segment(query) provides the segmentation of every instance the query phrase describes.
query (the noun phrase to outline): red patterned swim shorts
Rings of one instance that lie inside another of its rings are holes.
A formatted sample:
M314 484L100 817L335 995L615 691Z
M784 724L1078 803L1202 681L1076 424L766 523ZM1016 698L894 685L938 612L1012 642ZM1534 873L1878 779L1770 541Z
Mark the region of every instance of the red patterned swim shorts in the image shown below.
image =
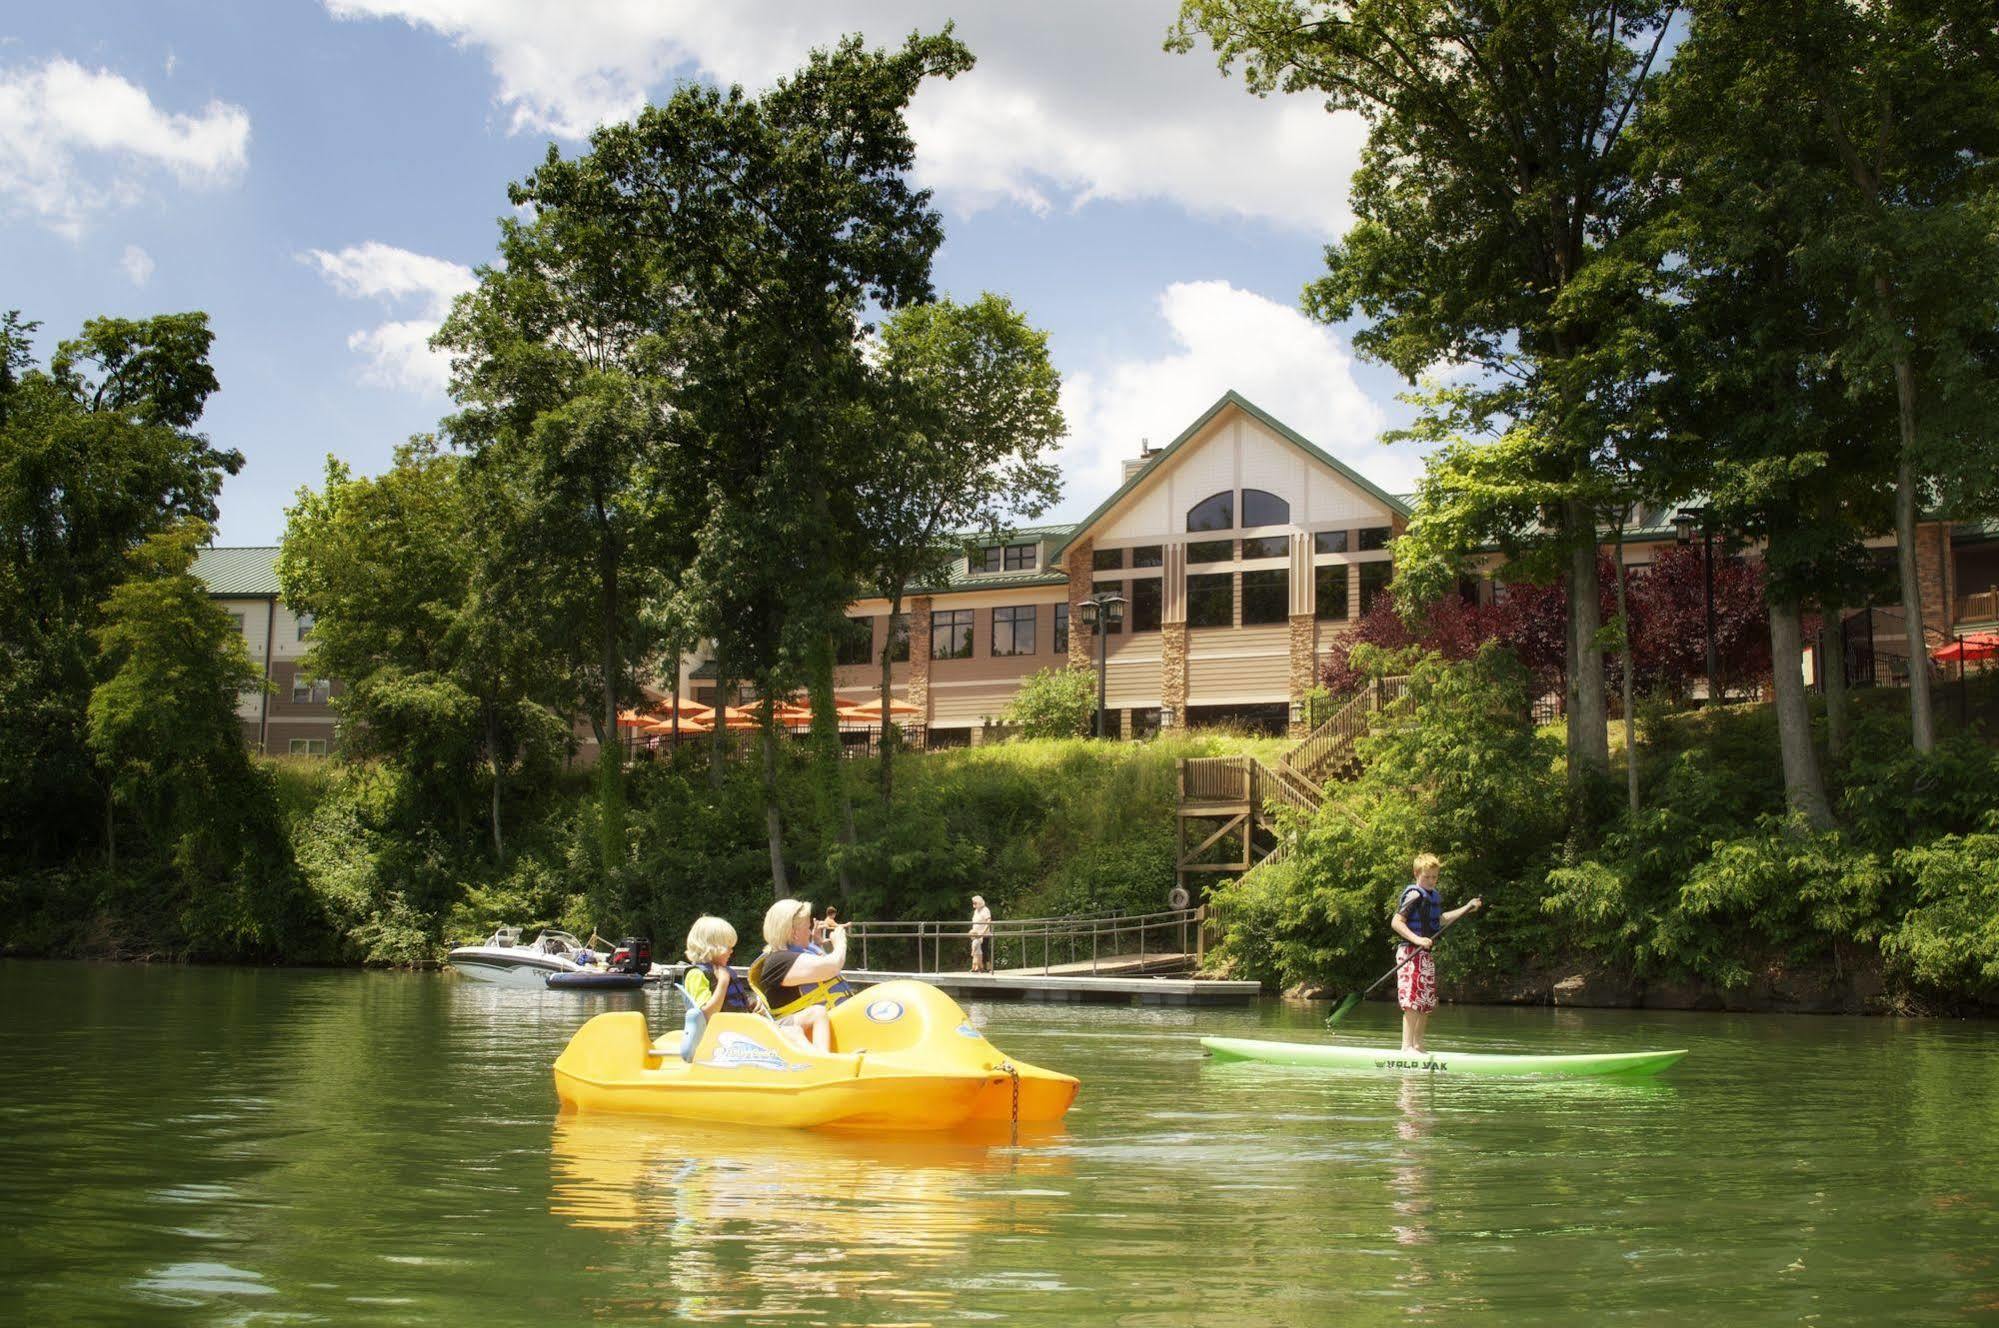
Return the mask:
M1404 1011L1429 1012L1437 1009L1438 999L1434 955L1429 951L1405 943L1397 946L1396 959L1404 962L1398 972L1398 997L1400 1006Z

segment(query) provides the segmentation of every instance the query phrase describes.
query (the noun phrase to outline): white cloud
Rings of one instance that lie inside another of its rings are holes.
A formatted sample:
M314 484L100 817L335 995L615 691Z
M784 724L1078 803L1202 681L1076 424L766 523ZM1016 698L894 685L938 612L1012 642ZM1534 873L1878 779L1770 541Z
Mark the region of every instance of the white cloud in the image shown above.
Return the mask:
M54 58L38 66L0 69L0 209L36 218L60 233L77 236L93 214L142 199L149 177L163 171L187 187L212 187L231 182L245 168L251 121L243 108L213 99L197 114L169 112L154 105L147 90L106 69L91 70L66 59Z
M1347 185L1365 135L1357 116L1332 116L1313 98L1251 98L1238 80L1221 78L1210 54L1168 55L1160 47L1178 6L1171 0L1111 5L1058 0L1019 0L1007 5L978 6L959 18L958 32L980 59L972 73L922 90L910 113L919 146L918 176L960 214L1007 202L1037 210L1102 201L1162 200L1201 215L1252 217L1314 233L1343 230L1348 223ZM953 15L932 0L834 0L808 5L775 0L571 0L562 22L550 22L545 0L323 0L336 18L397 19L438 33L487 59L513 130L582 138L594 125L629 117L681 73L758 88L799 65L809 49L855 30L884 45L915 29L936 30Z
M146 285L155 269L154 261L147 251L138 245L126 245L120 260L120 266L134 285L142 287Z
M302 254L341 295L355 299L372 299L415 316L394 319L350 334L347 346L366 357L369 363L363 378L378 385L426 393L442 393L448 384L449 358L428 345L457 295L472 288L476 280L471 269L463 265L373 241L331 252L315 249Z
M1073 518L1086 513L1121 483L1121 462L1138 455L1142 439L1162 448L1228 390L1235 390L1387 491L1409 491L1421 472L1421 461L1412 447L1385 448L1377 441L1386 417L1354 379L1352 353L1334 332L1294 309L1222 281L1175 283L1158 296L1157 311L1172 341L1172 349L1156 357L1121 360L1067 377L1062 400L1070 432L1059 458L1066 486L1061 514Z

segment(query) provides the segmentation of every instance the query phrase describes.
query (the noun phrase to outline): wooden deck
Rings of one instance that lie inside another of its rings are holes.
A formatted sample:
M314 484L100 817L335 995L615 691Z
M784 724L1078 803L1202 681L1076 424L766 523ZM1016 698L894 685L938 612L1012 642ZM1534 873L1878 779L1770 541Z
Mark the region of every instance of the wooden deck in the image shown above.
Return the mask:
M871 984L906 978L921 980L960 998L1157 1005L1218 1005L1254 1001L1262 990L1257 982L1187 978L1132 976L1116 977L1071 973L1029 971L924 973L850 969L843 975L851 981Z

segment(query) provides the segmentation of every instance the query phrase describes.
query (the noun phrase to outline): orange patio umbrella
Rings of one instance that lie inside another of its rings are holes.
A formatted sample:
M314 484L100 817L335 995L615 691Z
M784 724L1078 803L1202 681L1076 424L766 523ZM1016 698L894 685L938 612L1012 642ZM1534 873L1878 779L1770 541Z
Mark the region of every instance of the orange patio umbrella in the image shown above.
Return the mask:
M1967 662L1989 660L1999 656L1999 635L1987 633L1977 633L1959 638L1944 646L1930 652L1933 660L1944 662Z
M690 716L681 718L677 731L683 735L704 735L712 732L712 724L703 718ZM676 731L671 719L652 722L643 730L650 735L661 736L670 736Z
M856 722L873 724L881 721L882 713L879 699L842 706L839 711L842 718ZM901 718L916 716L921 713L919 708L905 701L891 698L889 712L892 717Z

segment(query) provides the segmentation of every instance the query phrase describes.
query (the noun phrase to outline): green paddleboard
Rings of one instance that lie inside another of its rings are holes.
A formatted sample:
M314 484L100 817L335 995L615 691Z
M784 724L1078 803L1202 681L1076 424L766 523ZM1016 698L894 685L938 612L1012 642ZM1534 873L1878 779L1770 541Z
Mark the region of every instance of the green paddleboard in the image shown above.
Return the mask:
M1218 1060L1250 1060L1294 1066L1375 1073L1419 1072L1450 1076L1579 1078L1612 1075L1639 1076L1655 1074L1687 1055L1686 1050L1571 1055L1511 1054L1434 1051L1411 1053L1399 1049L1318 1043L1293 1043L1222 1037L1201 1037L1200 1042Z

